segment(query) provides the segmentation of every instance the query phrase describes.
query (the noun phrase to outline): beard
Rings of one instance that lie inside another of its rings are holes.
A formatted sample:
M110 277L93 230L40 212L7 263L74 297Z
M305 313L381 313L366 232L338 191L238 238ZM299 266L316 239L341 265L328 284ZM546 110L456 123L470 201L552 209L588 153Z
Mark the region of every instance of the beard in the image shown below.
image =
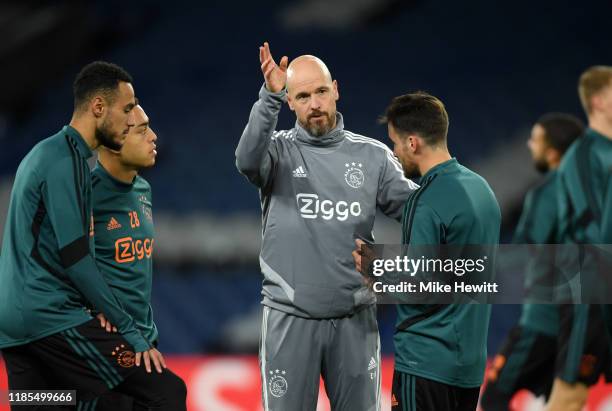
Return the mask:
M334 125L335 116L335 112L333 116L325 112L315 111L308 116L306 124L301 124L312 136L316 137L320 137L328 133ZM320 116L324 116L324 121L310 122L311 118Z
M542 173L543 174L548 172L549 170L549 166L545 160L541 158L537 158L535 159L534 160L534 166L538 172Z
M412 162L409 162L405 160L400 160L402 167L404 171L404 176L409 179L416 179L421 177L421 173L420 172L417 164Z
M112 150L117 151L121 150L122 142L117 141L116 138L118 137L112 130L112 125L106 118L100 127L97 127L95 131L95 136L98 141L101 145L106 147Z

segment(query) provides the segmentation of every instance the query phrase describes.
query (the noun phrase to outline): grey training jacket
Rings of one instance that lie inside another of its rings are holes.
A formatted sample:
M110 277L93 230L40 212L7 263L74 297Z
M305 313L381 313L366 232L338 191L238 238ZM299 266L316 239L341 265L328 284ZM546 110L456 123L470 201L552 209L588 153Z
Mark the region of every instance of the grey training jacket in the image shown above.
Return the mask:
M336 128L324 136L314 137L298 124L290 130L275 131L278 115L286 92L271 93L263 86L259 94L259 99L252 108L248 122L236 150L237 169L259 188L263 215L262 244L260 264L263 275L263 304L287 313L308 318L334 318L350 315L364 305L375 303L375 297L364 285L361 274L356 271L351 253L355 248L355 238L359 237L373 241L372 233L377 206L388 216L400 220L403 206L408 197L418 186L404 177L401 166L391 150L379 141L352 133L344 129L342 116L338 112Z

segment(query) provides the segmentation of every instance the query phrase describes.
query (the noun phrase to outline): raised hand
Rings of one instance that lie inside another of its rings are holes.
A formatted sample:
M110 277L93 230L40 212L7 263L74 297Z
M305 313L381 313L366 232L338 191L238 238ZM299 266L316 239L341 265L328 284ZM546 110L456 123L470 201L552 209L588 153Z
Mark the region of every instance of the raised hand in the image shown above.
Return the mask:
M283 56L280 61L280 65L277 65L270 52L269 44L265 41L262 47L260 46L259 51L261 68L268 91L276 93L281 91L286 85L287 78L288 56Z

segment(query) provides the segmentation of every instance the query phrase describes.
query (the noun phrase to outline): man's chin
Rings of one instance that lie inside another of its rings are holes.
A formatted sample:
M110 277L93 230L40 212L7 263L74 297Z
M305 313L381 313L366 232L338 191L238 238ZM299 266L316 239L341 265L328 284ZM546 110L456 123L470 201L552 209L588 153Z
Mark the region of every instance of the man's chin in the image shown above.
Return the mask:
M537 171L542 174L546 174L549 170L549 167L547 163L543 162L535 162L534 166Z
M408 166L404 166L406 165L402 164L404 172L404 176L409 179L417 179L421 177L418 167Z
M326 134L330 131L330 127L328 125L324 125L318 126L311 125L308 129L308 131L311 135L316 137L320 137Z
M98 140L101 145L113 151L120 151L127 136L122 134L116 137L112 138L106 134L99 133L98 136Z
M415 173L414 172L412 173L404 173L404 176L408 179L417 180L422 177L421 176L419 172Z
M120 140L122 141L115 141L107 142L106 144L102 144L104 145L109 149L112 151L117 152L117 153L120 152L123 145L124 139Z

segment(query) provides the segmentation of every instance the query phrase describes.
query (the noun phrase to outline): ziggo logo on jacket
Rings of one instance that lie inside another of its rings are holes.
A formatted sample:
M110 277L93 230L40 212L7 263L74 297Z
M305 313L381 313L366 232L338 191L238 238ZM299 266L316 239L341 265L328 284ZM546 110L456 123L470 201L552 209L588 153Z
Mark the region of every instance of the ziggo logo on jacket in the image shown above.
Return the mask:
M119 263L125 263L134 261L136 259L141 260L144 258L151 258L153 251L153 247L154 239L146 238L144 240L140 239L135 240L131 237L123 237L115 241L115 260Z
M356 217L361 216L361 206L359 202L355 202L349 203L345 201L339 201L335 203L330 200L320 200L318 194L298 193L296 198L300 214L303 218L310 219L317 219L320 213L323 219L328 220L335 218L340 221L346 221L350 215Z

